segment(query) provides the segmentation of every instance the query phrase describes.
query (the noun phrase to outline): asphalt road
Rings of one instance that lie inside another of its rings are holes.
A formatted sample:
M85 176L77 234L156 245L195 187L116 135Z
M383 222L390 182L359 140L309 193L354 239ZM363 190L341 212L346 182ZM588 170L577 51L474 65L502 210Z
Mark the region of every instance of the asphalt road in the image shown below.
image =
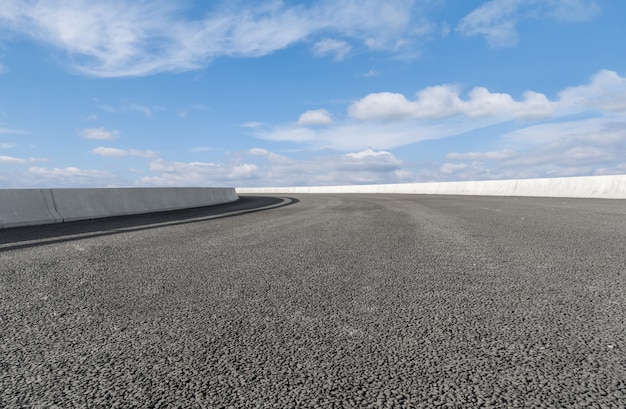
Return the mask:
M244 197L239 203L195 210L0 231L0 407L481 407L626 407L626 200L607 200L387 195L300 195L290 199Z

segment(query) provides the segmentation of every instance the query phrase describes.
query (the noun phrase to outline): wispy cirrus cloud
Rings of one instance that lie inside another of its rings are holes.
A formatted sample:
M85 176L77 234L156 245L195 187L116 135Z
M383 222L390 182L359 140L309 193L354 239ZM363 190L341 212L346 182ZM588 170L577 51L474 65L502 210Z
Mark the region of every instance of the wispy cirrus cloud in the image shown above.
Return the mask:
M516 45L520 39L517 30L517 26L520 21L531 19L548 19L573 22L588 20L596 15L600 10L596 1L592 0L491 0L474 10L462 19L457 26L457 30L467 36L484 36L490 47L508 47Z
M0 135L4 134L7 135L26 135L30 134L30 132L25 130L16 129L0 128Z
M40 162L45 162L49 160L45 158L32 158L34 157L26 158L22 158L10 156L0 155L0 163L11 164L30 164Z
M100 170L84 169L72 166L62 168L58 167L51 168L43 167L30 167L25 175L22 175L21 179L15 182L25 186L65 187L85 186L86 187L109 186L115 183L118 178L113 172Z
M210 9L196 14L204 17L192 19L182 3L164 1L138 2L119 0L97 3L83 2L20 0L5 0L0 15L0 26L51 45L72 55L73 68L85 74L102 77L139 76L160 72L193 70L202 67L212 59L224 56L259 57L327 33L340 34L345 40L319 40L316 53L331 54L338 59L344 58L351 46L348 41L358 42L366 47L381 49L398 49L398 44L409 44L408 39L421 36L410 27L416 12L415 0L401 0L390 2L346 0L340 2L325 0L307 5L280 1L240 3L236 8L227 2L214 3Z
M319 41L313 46L311 50L314 56L318 57L322 57L330 55L333 55L335 61L340 61L346 58L352 47L345 41L338 40L326 38Z
M119 131L111 130L113 131L106 130L103 126L98 128L86 128L81 130L80 133L81 136L86 139L105 140L113 140L119 138Z
M93 149L93 153L97 154L101 156L111 157L118 158L128 156L132 156L148 158L154 158L159 157L157 153L149 150L145 151L133 149L123 149L107 147L98 147Z
M154 115L153 109L149 108L149 107L137 104L129 104L129 109L142 113L144 116L149 117L153 117Z
M595 174L619 174L626 163L626 117L608 116L574 120L556 123L538 124L506 133L500 137L499 143L511 146L498 151L472 152L459 153L454 151L446 155L446 159L451 161L444 164L440 170L451 178L471 180L482 179L588 175Z
M461 153L455 152L447 153L446 157L447 159L465 161L488 160L502 160L515 158L518 154L514 150L510 149L505 149L498 151L474 152Z

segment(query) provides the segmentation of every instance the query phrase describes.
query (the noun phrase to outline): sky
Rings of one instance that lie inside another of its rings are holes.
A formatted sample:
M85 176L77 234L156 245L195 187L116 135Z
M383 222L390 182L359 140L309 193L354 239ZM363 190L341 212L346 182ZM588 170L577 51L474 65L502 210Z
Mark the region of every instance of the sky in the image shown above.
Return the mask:
M505 179L626 174L626 0L319 0L315 1L21 0L3 0L0 9L0 188L202 186L299 186Z

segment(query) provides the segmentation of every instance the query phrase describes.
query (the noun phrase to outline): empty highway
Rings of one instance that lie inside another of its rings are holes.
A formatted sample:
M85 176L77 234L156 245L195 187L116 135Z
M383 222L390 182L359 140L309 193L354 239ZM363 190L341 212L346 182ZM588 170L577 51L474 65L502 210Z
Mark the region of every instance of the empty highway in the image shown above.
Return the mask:
M626 200L404 195L299 195L286 197L244 196L236 203L199 209L53 225L0 230L0 407L195 407L199 408L256 407L589 407L626 408Z

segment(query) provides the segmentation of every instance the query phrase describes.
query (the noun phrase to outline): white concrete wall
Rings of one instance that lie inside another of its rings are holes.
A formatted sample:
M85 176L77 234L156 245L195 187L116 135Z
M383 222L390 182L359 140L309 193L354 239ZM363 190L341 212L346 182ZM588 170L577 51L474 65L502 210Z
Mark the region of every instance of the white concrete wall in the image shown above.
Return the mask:
M205 206L236 201L238 197L234 188L108 188L106 189L12 189L0 190L0 228L45 224L105 217L153 212Z
M246 194L260 194L319 193L388 193L411 194L485 195L492 196L527 196L550 197L597 198L626 199L626 175L602 176L509 180L454 182L393 184L299 187L251 188L237 188L237 193Z

